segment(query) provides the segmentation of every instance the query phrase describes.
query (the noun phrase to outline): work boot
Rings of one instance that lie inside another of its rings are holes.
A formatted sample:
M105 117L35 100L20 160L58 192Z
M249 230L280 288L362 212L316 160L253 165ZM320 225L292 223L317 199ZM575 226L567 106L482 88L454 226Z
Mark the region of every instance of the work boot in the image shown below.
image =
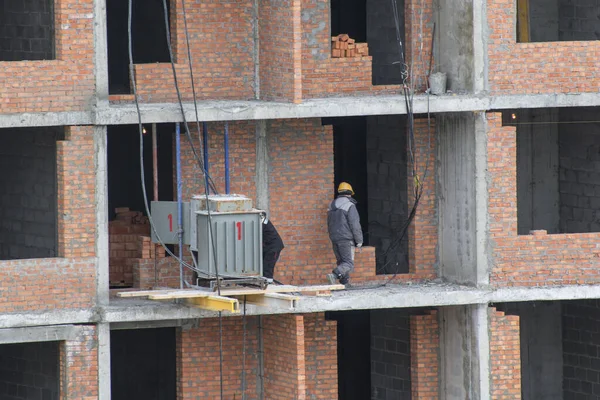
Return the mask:
M335 274L331 273L326 275L328 281L330 285L335 285L337 280L337 276Z

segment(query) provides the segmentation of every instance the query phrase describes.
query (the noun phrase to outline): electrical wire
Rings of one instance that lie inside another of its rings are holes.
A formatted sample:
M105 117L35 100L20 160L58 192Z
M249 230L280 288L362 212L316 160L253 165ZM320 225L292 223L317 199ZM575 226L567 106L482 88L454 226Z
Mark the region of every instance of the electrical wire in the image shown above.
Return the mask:
M406 221L402 226L400 233L397 237L380 257L385 257L390 251L394 251L402 242L406 235L411 224L415 217L424 189L424 184L428 174L431 158L430 154L431 148L431 122L429 104L429 87L427 91L427 98L428 144L427 159L422 178L419 177L415 155L416 153L414 131L414 116L413 111L414 91L414 86L409 86L408 81L409 77L403 49L404 49L400 36L400 25L398 15L398 9L396 0L391 0L399 52L400 53L401 75L404 97L407 113L407 143L409 158L411 165L415 188L413 205ZM398 272L396 272L384 282L380 284L372 286L356 287L349 287L348 290L363 290L380 288L386 286L397 277ZM376 270L376 274L386 269L395 260L391 260ZM435 32L435 25L434 23L432 38L432 49L433 47L433 36ZM428 70L431 71L431 65L433 58L430 56L430 64ZM412 85L414 79L410 79Z
M211 188L215 194L219 194L212 179L209 175L204 166L202 160L199 156L194 145L189 128L188 122L185 115L185 110L183 104L182 96L179 87L176 69L174 61L170 30L168 6L166 0L163 0L163 10L165 26L165 30L170 62L173 74L174 84L181 113L186 136L193 154L201 170L208 181ZM186 38L189 36L186 28ZM184 14L184 20L188 18ZM187 39L188 46L189 48L189 39Z
M221 279L216 262L216 249L214 241L211 211L209 204L209 190L212 180L201 159L197 153L190 133L188 124L185 115L182 98L178 83L177 74L175 66L171 41L169 18L167 0L163 0L163 6L166 35L174 83L187 137L194 156L204 173L205 181L205 197L211 245L211 249L213 253L213 259L215 270L217 294L221 296ZM223 345L222 322L222 312L219 310L219 344L220 376L220 399L223 400ZM190 66L190 71L192 78L193 85L193 75L189 45L189 33L187 29L187 23L184 23L184 28L188 50ZM185 7L182 8L184 21L188 20L185 11ZM218 194L216 188L213 183L212 188L214 193ZM194 104L196 104L196 94L193 90Z
M156 230L155 224L151 215L150 210L145 182L143 139L143 127L135 77L133 65L133 54L132 27L132 15L133 13L132 0L128 0L128 44L129 70L133 91L138 120L138 126L140 142L139 150L140 152L140 166L141 184L145 208L151 228L157 240L165 250L165 252L188 268L192 267L191 266L172 252L165 244Z

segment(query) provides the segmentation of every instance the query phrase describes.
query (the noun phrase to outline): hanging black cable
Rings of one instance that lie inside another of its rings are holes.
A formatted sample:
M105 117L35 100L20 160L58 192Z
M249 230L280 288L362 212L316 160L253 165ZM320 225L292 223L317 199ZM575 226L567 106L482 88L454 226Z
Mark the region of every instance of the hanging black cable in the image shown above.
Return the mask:
M133 13L132 0L128 0L128 44L129 70L133 91L138 120L139 141L141 186L143 195L144 204L150 225L153 232L158 241L169 255L180 262L188 268L193 268L191 265L180 259L167 247L160 237L157 231L149 208L147 192L145 182L144 159L143 128L137 92L137 88L133 65L133 59L132 24L132 15Z

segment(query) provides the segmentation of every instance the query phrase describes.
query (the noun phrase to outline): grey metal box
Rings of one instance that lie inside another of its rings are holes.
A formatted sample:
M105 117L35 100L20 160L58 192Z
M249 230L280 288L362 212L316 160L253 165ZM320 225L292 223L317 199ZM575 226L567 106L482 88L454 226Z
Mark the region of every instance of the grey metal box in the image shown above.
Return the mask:
M151 201L151 214L155 229L161 240L165 244L178 244L178 235L177 231L178 219L178 206L177 202L169 201ZM183 244L190 244L191 237L190 236L190 203L182 202L183 226ZM156 236L154 229L151 229L151 237L154 244L159 242Z
M228 213L211 212L212 232L210 228L208 211L195 211L196 217L197 237L196 246L198 250L198 267L201 272L212 277L216 276L215 267L221 277L231 277L262 276L262 228L260 216L261 211L254 209L246 212Z

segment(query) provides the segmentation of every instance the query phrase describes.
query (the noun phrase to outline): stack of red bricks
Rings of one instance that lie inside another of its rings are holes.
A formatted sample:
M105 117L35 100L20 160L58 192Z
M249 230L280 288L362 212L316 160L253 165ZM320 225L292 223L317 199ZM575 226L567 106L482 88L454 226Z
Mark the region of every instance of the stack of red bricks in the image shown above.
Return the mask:
M355 39L350 38L348 34L341 34L331 38L332 44L332 52L331 54L333 58L343 58L364 57L368 56L368 43L355 43Z
M148 219L140 212L132 211L128 208L116 208L116 220L109 222L109 281L111 286L129 286L133 285L133 266L138 259L165 258L165 251L163 247L153 244L150 237L150 227Z

